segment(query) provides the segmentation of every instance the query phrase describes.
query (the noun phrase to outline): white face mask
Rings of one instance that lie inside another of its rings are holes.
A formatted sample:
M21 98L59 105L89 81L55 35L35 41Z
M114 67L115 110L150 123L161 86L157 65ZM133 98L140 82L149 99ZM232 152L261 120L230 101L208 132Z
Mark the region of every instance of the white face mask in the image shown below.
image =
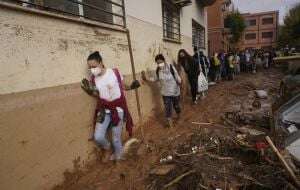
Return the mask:
M158 66L159 68L163 68L165 64L163 63L159 63Z
M101 72L101 68L97 67L93 68L90 69L91 73L95 76L98 76Z

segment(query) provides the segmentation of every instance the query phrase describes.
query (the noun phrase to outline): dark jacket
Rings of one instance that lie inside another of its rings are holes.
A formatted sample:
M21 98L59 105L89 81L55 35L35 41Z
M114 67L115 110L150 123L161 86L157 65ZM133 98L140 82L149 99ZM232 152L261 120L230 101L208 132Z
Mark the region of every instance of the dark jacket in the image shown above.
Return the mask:
M203 73L205 70L205 65L208 69L209 65L209 63L206 57L207 56L197 54L196 52L193 57L195 63L196 62L198 66L199 64L199 60L200 62L200 63L202 71ZM201 57L198 57L199 56Z
M193 78L198 77L199 73L200 75L200 70L198 62L195 62L194 59L190 58L192 59L187 59L181 63L180 63L183 68L184 68L184 72L185 71L189 78Z

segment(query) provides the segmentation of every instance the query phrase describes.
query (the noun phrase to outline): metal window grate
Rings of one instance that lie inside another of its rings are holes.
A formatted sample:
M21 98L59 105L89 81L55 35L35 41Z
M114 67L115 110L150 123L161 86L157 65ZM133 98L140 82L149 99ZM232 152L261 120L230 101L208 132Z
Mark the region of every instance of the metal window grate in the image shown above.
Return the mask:
M262 32L262 38L273 38L273 32Z
M174 3L169 0L163 0L162 2L162 6L163 24L163 34L164 38L166 38L178 41L179 43L181 39L180 28L180 9Z
M251 40L256 39L256 33L248 33L246 34L245 35L245 39L247 40Z
M197 47L200 48L205 49L205 28L198 23L194 20L192 20L192 39L193 47Z
M246 23L247 26L256 26L256 19L250 19L252 20L247 20Z
M60 14L68 15L85 18L91 20L100 22L112 25L118 25L116 26L126 27L125 12L124 0L65 0L0 0L1 1L9 2L17 4L21 6L43 10Z
M273 24L274 21L273 17L269 17L271 18L263 18L262 20L262 24L265 25L269 24Z

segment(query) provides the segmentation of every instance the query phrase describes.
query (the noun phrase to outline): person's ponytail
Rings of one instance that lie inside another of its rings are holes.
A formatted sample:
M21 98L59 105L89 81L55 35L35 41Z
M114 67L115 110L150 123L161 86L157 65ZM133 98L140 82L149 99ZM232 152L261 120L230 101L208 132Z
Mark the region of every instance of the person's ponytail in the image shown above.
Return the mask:
M90 61L91 60L95 60L100 63L101 61L102 63L102 58L99 52L100 51L97 51L93 52L93 53L89 55L87 60Z

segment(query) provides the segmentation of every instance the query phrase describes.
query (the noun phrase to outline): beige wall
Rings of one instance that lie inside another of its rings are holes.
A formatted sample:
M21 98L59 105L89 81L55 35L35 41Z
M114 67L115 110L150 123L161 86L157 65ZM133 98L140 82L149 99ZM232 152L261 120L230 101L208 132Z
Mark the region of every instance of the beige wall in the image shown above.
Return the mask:
M25 91L33 89L49 87L78 82L86 75L86 58L90 52L97 50L101 51L105 62L108 66L116 66L120 68L124 74L131 74L131 69L124 64L129 62L128 49L126 37L123 33L110 31L104 31L96 27L88 27L84 25L70 22L65 20L46 17L34 14L14 11L2 8L0 20L0 39L1 43L0 54L4 56L0 57L1 70L0 75L0 94Z
M143 21L154 24L158 26L162 26L162 7L161 0L150 0L152 1L146 0L125 0L126 8L125 6L127 15L129 15L135 18L137 18Z
M126 13L129 18L135 18L141 21L152 25L158 27L162 27L162 7L161 0L126 0ZM206 28L207 24L207 10L199 5L196 0L192 0L192 5L188 6L182 8L180 14L180 26L181 34L185 37L192 38L192 19L193 19ZM185 45L186 42L183 41L183 46L188 48L188 50L192 55L193 51L190 47ZM163 38L161 28L157 31L160 33L160 37L155 40L160 40ZM206 47L208 42L207 29L206 31ZM129 30L135 30L135 27L131 27L129 23ZM202 50L207 54L207 48ZM145 36L140 34L135 34L138 35Z
M88 25L83 23L70 21L40 14L5 7L0 4L0 100L1 111L0 116L0 147L1 151L0 164L0 189L11 190L26 189L31 190L49 189L63 180L63 174L67 169L71 171L73 167L73 161L80 157L80 166L94 159L94 143L88 141L92 125L92 118L95 105L95 100L86 95L80 88L80 80L87 75L86 58L91 51L100 50L105 63L109 67L118 67L125 76L126 81L131 81L131 69L126 36L123 32L104 29L95 25ZM167 42L163 41L161 25L141 20L129 15L127 21L131 33L136 69L138 73L143 70L151 70L155 68L154 57L157 53L164 53L170 60L175 59L180 48L185 48L192 52L192 40L190 36L183 36L181 44ZM144 85L139 90L142 101L141 107L144 119L160 110L161 101L157 85ZM136 101L134 92L128 92L127 97L129 106L135 121L138 121Z
M207 50L208 39L207 20L207 8L204 8L199 5L196 0L192 0L192 6L187 6L182 8L181 15L181 30L182 34L188 37L192 38L192 19L193 19L206 28L205 31L205 44L206 48L201 50L205 53L203 54L207 55L208 48ZM194 52L190 51L191 54L194 54L192 53Z

